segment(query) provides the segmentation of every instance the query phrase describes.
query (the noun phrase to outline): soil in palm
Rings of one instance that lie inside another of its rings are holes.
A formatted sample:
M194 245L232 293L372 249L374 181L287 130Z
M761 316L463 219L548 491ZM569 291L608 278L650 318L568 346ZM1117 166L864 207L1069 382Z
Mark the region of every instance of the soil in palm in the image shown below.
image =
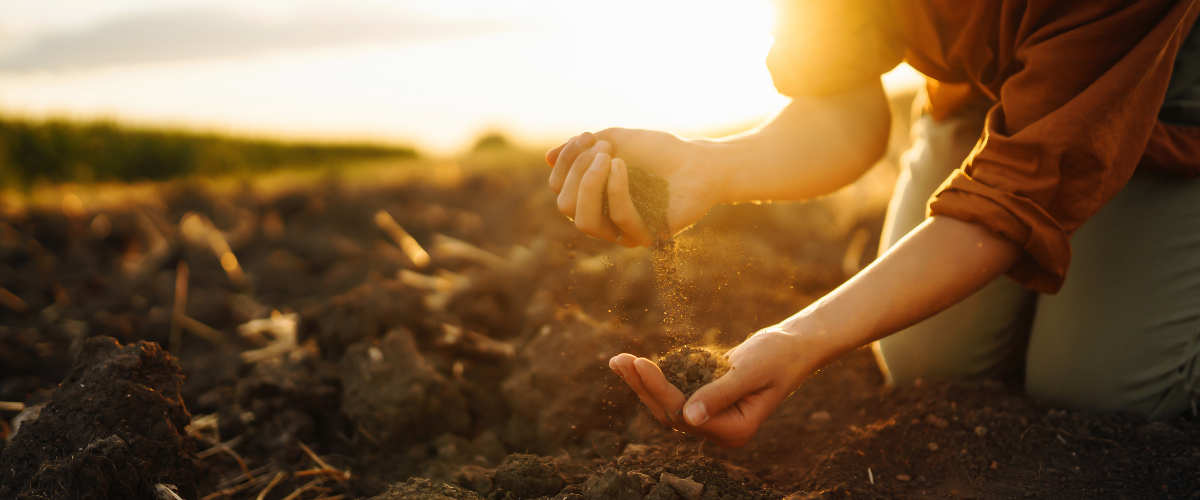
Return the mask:
M707 349L689 346L684 346L669 352L658 361L658 365L668 380L689 398L700 388L722 376L731 368L727 357Z

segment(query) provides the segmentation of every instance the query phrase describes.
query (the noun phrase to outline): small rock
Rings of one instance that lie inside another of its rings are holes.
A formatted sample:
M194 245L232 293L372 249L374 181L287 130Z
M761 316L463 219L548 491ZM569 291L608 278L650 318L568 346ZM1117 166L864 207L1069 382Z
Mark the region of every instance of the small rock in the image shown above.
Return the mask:
M497 486L511 493L519 499L535 498L554 495L558 493L563 489L565 482L561 474L553 463L546 462L533 455L514 454L505 458L494 474L494 479Z
M642 500L643 496L640 483L629 475L613 468L605 468L601 473L591 477L583 485L583 500Z
M989 466L990 469L993 470L997 470L998 468L998 464L996 461L992 461Z
M934 442L930 442L927 446L930 451L936 451L940 448L938 444Z
M832 415L827 411L821 410L813 412L810 416L810 420L817 423L821 423L828 422L832 420Z
M653 487L645 498L645 500L680 500L680 498L673 488L664 483L659 482Z
M629 476L638 481L641 485L643 493L648 493L656 484L658 482L651 477L640 472L632 471L634 472L629 472Z
M976 427L975 427L974 431L978 436L983 437L987 435L988 431L987 427L982 426L978 426Z
M911 476L904 474L900 474L896 476L897 481L906 482L912 480Z
M702 494L704 489L703 485L689 478L680 478L664 471L660 477L660 482L668 485L674 489L679 496L686 500L698 500Z
M944 429L949 426L949 422L945 419L939 417L934 414L930 414L925 418L926 422L939 428Z

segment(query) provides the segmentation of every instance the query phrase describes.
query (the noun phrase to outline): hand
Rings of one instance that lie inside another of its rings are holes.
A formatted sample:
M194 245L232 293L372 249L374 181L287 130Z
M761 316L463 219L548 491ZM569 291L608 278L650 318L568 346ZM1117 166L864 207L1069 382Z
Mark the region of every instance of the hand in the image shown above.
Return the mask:
M611 358L609 365L636 393L661 423L679 430L705 438L722 447L738 447L748 443L762 424L784 399L823 364L823 358L811 355L815 351L802 345L804 339L777 326L760 331L726 354L733 366L724 376L699 389L686 402L682 392L668 382L657 365L647 359L623 353Z
M591 236L629 246L645 246L652 243L651 232L633 207L628 188L628 165L633 165L668 181L670 194L667 217L670 234L676 234L697 221L713 206L721 201L722 173L706 164L701 142L687 141L668 133L645 130L611 128L594 134L586 132L549 151L546 156L547 163L553 167L549 182L551 187L558 195L558 208L566 216L573 219L580 231ZM608 218L602 213L606 197L609 209Z

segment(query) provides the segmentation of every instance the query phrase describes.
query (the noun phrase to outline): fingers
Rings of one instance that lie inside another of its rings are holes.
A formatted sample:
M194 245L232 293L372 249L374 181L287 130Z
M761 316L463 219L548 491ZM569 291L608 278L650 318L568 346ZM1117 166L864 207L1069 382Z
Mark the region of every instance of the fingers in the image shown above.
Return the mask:
M634 365L648 394L661 404L664 409L670 414L673 421L686 400L682 392L668 381L656 364L645 358L638 358L634 361Z
M699 427L709 421L712 416L717 415L744 398L762 389L762 382L752 375L750 370L733 368L723 376L704 386L695 392L684 407L683 412L684 418L690 425Z
M602 153L611 154L611 147L607 142L599 141L589 149L580 153L576 156L567 173L558 196L558 208L563 214L572 219L576 217L576 204L578 197L579 185L584 174L588 169L595 155ZM559 161L556 165L555 172L567 161L565 149L564 154L560 155ZM574 142L579 144L579 139Z
M578 198L576 203L575 222L578 229L585 234L608 241L614 241L619 233L618 229L603 212L604 200L608 182L611 160L609 155L602 153L596 155L588 170L584 173L579 185Z
M651 233L637 212L629 192L628 169L624 161L620 159L614 159L609 173L607 190L609 203L609 215L611 222L626 236L619 242L626 246L645 246L652 243Z
M564 145L554 159L554 167L551 173L549 181L550 186L555 193L561 194L567 176L580 153L589 149L595 143L595 136L586 131ZM547 153L547 160L550 160L550 153Z
M646 389L639 374L634 365L637 358L630 354L623 353L610 359L610 368L617 372L627 384L631 387L660 423L671 427L673 423L663 405L653 398Z
M545 158L547 163L550 167L554 167L557 160L561 152L566 145L574 141L577 137L572 137L562 144L548 151L547 152Z

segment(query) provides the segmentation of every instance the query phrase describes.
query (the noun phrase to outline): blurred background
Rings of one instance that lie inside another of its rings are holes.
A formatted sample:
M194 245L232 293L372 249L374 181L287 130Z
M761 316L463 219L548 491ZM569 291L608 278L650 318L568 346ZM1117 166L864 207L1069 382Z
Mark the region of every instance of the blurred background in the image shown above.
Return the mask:
M775 92L763 60L770 46L774 11L769 0L715 1L596 2L444 0L435 1L229 0L0 0L0 114L9 119L111 120L131 126L161 127L277 139L403 144L437 156L458 153L486 134L500 132L519 143L546 145L582 131L614 126L656 128L688 136L724 134L750 128L787 102ZM893 85L911 85L911 71L896 72Z

